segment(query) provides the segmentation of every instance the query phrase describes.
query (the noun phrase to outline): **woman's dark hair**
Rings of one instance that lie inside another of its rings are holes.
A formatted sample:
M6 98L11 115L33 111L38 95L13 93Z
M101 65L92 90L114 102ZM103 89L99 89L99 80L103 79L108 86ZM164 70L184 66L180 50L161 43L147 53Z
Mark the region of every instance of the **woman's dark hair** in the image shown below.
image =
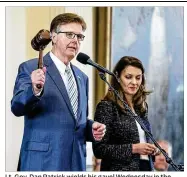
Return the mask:
M146 109L145 105L146 95L150 94L151 93L150 91L146 91L145 87L145 83L144 68L141 61L138 59L134 57L130 56L125 56L121 58L116 65L113 71L114 74L117 74L118 77L120 77L122 71L128 66L132 66L141 69L142 73L142 82L139 89L133 98L133 103L135 107L138 107L141 113L144 113ZM104 98L104 100L110 100L117 103L120 107L123 111L124 109L124 107L122 102L118 99L116 97L113 92L109 89L107 93ZM121 97L125 100L126 100L123 90L120 84L116 79L117 78L113 77L111 79L111 83L112 87L118 91Z

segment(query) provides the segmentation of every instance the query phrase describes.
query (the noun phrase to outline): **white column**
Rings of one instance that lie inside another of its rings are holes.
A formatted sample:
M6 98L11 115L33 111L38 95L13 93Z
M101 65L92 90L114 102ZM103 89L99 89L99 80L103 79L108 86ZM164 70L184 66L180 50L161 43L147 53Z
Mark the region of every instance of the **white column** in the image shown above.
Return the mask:
M6 171L16 171L21 143L23 131L23 117L15 117L11 112L11 104L10 104L13 93L13 89L17 73L18 67L20 63L26 60L26 51L25 46L26 48L25 40L26 42L25 35L25 8L23 7L6 7Z

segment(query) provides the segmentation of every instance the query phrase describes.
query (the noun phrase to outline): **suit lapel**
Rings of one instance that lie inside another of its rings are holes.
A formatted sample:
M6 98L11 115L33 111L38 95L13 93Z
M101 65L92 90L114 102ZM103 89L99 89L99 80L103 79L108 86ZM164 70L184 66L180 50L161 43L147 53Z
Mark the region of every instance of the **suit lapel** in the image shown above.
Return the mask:
M44 58L44 64L47 68L47 72L52 79L62 95L69 110L75 119L74 115L70 101L65 85L59 72L51 58L48 52Z

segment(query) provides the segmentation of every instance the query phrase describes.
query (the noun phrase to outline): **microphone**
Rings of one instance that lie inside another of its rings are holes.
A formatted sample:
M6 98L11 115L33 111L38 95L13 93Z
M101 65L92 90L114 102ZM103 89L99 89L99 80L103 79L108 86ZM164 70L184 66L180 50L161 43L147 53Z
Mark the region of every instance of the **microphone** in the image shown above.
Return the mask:
M105 68L96 63L90 59L90 57L86 54L80 52L77 56L77 59L80 63L85 64L91 65L98 69L100 72L107 73L113 76L115 76L114 73L113 73Z
M31 45L34 50L39 51L44 50L47 45L48 45L51 40L50 32L47 30L43 29L39 31L36 35L31 41Z

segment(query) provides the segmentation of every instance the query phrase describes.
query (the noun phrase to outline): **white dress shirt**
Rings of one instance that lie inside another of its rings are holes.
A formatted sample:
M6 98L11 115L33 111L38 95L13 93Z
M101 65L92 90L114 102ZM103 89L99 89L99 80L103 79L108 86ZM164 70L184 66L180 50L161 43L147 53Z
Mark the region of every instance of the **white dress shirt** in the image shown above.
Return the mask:
M68 91L68 84L67 75L65 71L66 67L66 65L59 59L51 52L50 51L50 56L57 68L60 73L61 76L63 80L67 91ZM69 61L68 65L71 71L73 78L74 84L75 82L76 89L77 91L77 86L75 78L72 70L70 64L70 63Z

